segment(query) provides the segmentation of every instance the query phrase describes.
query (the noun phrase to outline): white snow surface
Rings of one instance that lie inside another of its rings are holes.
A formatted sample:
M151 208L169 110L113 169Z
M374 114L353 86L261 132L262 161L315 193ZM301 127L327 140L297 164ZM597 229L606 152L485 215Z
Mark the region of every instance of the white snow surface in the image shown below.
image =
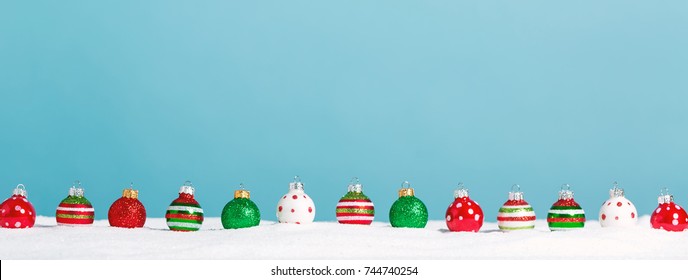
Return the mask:
M387 222L374 222L371 226L345 225L334 222L317 222L310 224L280 224L274 221L262 221L259 227L235 230L223 229L219 218L206 218L200 232L169 232L164 218L149 218L144 228L128 229L110 227L107 220L97 220L94 225L78 227L57 226L54 217L39 216L33 229L0 229L0 259L226 259L473 259L477 260L492 259L688 259L688 232L669 232L650 228L649 216L641 217L637 226L628 228L601 228L598 221L588 221L583 230L563 232L550 232L545 220L537 220L535 229L504 233L498 230L496 223L485 223L479 233L463 233L449 232L444 221L430 221L424 229L393 228Z

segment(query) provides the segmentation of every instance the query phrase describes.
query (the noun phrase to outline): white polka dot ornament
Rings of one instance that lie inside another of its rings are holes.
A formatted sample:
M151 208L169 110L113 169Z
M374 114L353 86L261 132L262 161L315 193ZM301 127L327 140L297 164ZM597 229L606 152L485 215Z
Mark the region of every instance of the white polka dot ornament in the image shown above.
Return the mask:
M602 204L599 214L599 220L602 227L626 227L635 226L638 220L637 211L633 203L624 197L624 190L618 187L618 183L614 182L614 186L610 191L610 198Z
M652 214L651 219L651 226L655 229L663 229L667 231L672 231L679 232L688 229L688 215L682 207L674 203L673 197L669 192L667 188L664 188L661 192L658 201L659 205Z
M29 228L33 227L36 219L36 214L33 205L28 201L26 189L23 184L19 184L13 191L13 195L2 203L0 207L0 225L4 228L10 228L14 229Z
M294 182L289 183L289 191L281 197L277 205L276 213L279 223L288 223L301 224L313 222L315 215L315 206L312 200L304 191L304 185L296 175Z
M483 225L484 217L483 211L479 205L469 197L468 190L464 187L463 183L459 183L458 189L455 190L454 195L455 199L447 209L445 216L448 229L454 232L478 232Z

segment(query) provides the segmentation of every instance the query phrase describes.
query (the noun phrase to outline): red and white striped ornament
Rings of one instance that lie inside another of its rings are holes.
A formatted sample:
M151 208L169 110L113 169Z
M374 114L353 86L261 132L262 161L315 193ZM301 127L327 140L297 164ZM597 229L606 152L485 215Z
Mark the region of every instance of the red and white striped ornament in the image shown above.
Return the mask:
M69 195L61 201L56 210L56 221L58 225L68 225L72 226L85 225L91 225L94 221L94 209L91 203L85 198L83 189L80 182L76 181L69 191Z
M513 185L512 190L509 194L509 198L499 210L498 217L497 215L498 227L503 231L508 231L530 229L534 229L536 216L532 206L525 201L519 185Z
M370 225L374 218L374 205L370 199L363 193L362 186L357 178L354 178L348 186L348 191L339 201L336 207L336 217L339 223L344 224L351 224Z

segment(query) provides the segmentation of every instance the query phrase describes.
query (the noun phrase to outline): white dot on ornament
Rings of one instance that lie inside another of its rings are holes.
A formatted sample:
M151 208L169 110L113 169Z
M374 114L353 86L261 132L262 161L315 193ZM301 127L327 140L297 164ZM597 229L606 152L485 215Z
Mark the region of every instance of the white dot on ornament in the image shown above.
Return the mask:
M468 212L468 213L472 215L474 213L473 209L469 209Z
M660 213L661 212L661 208L658 208L656 211L656 213Z
M458 220L463 220L463 217L461 216L457 217L460 219Z
M20 211L21 209L22 208L18 205L17 205L14 207L15 211Z
M457 203L456 206L456 208L461 208L462 207L462 203Z
M675 207L677 210L681 210L681 207L679 205L675 205Z
M20 222L16 222L15 225L16 228L18 228L22 225L21 224Z
M666 210L670 210L670 207L667 207Z
M674 219L678 219L679 216L678 213L674 213L673 216Z
M16 200L16 197L11 198L14 200Z
M475 221L479 221L480 217L479 213L478 215L475 215Z
M29 211L29 215L32 215L32 213L33 212Z
M21 199L25 202L27 202L29 201L25 198L23 198Z
M678 225L679 221L678 223L678 220L673 220L672 223L674 225Z
M451 216L449 215L447 215L446 219L447 221L451 221Z
M466 203L470 206L472 205L471 202Z
M7 221L5 224L6 227L10 225L9 224Z
M24 214L25 212L24 208L23 210L22 208L20 211L21 214Z

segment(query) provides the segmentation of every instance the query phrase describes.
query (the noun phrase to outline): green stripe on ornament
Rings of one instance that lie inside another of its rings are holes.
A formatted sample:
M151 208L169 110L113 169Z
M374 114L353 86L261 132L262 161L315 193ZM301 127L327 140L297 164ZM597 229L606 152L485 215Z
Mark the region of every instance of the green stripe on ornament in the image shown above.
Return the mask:
M167 210L166 214L181 214L197 216L203 216L203 213L199 212L182 211L174 210Z
M372 215L374 214L374 210L372 209L365 209L347 208L337 208L336 211L336 213L351 213L364 214L368 214Z
M83 215L65 214L57 214L56 217L60 218L79 219L92 219L95 217L92 215Z
M202 221L201 221L186 219L173 218L171 219L167 219L167 222L172 222L189 223L198 224L202 224Z
M509 227L499 226L500 229L505 230L517 230L528 229L532 229L535 227L533 226L516 227Z
M170 229L175 230L192 231L198 231L199 229L200 228L196 228L184 227L183 227L174 226L170 227Z
M551 210L580 210L583 209L579 206L553 206L552 205Z
M347 192L342 198L342 199L361 200L365 200L369 199L368 197L361 192L362 193L351 192Z
M550 223L548 224L550 228L580 228L584 227L584 223L580 222L567 222L569 223L563 222L556 222L554 223Z
M549 213L547 217L550 218L585 218L585 215L583 214L555 214Z
M533 208L531 207L524 207L522 208L500 208L499 211L501 213L509 213L524 212L533 211Z

